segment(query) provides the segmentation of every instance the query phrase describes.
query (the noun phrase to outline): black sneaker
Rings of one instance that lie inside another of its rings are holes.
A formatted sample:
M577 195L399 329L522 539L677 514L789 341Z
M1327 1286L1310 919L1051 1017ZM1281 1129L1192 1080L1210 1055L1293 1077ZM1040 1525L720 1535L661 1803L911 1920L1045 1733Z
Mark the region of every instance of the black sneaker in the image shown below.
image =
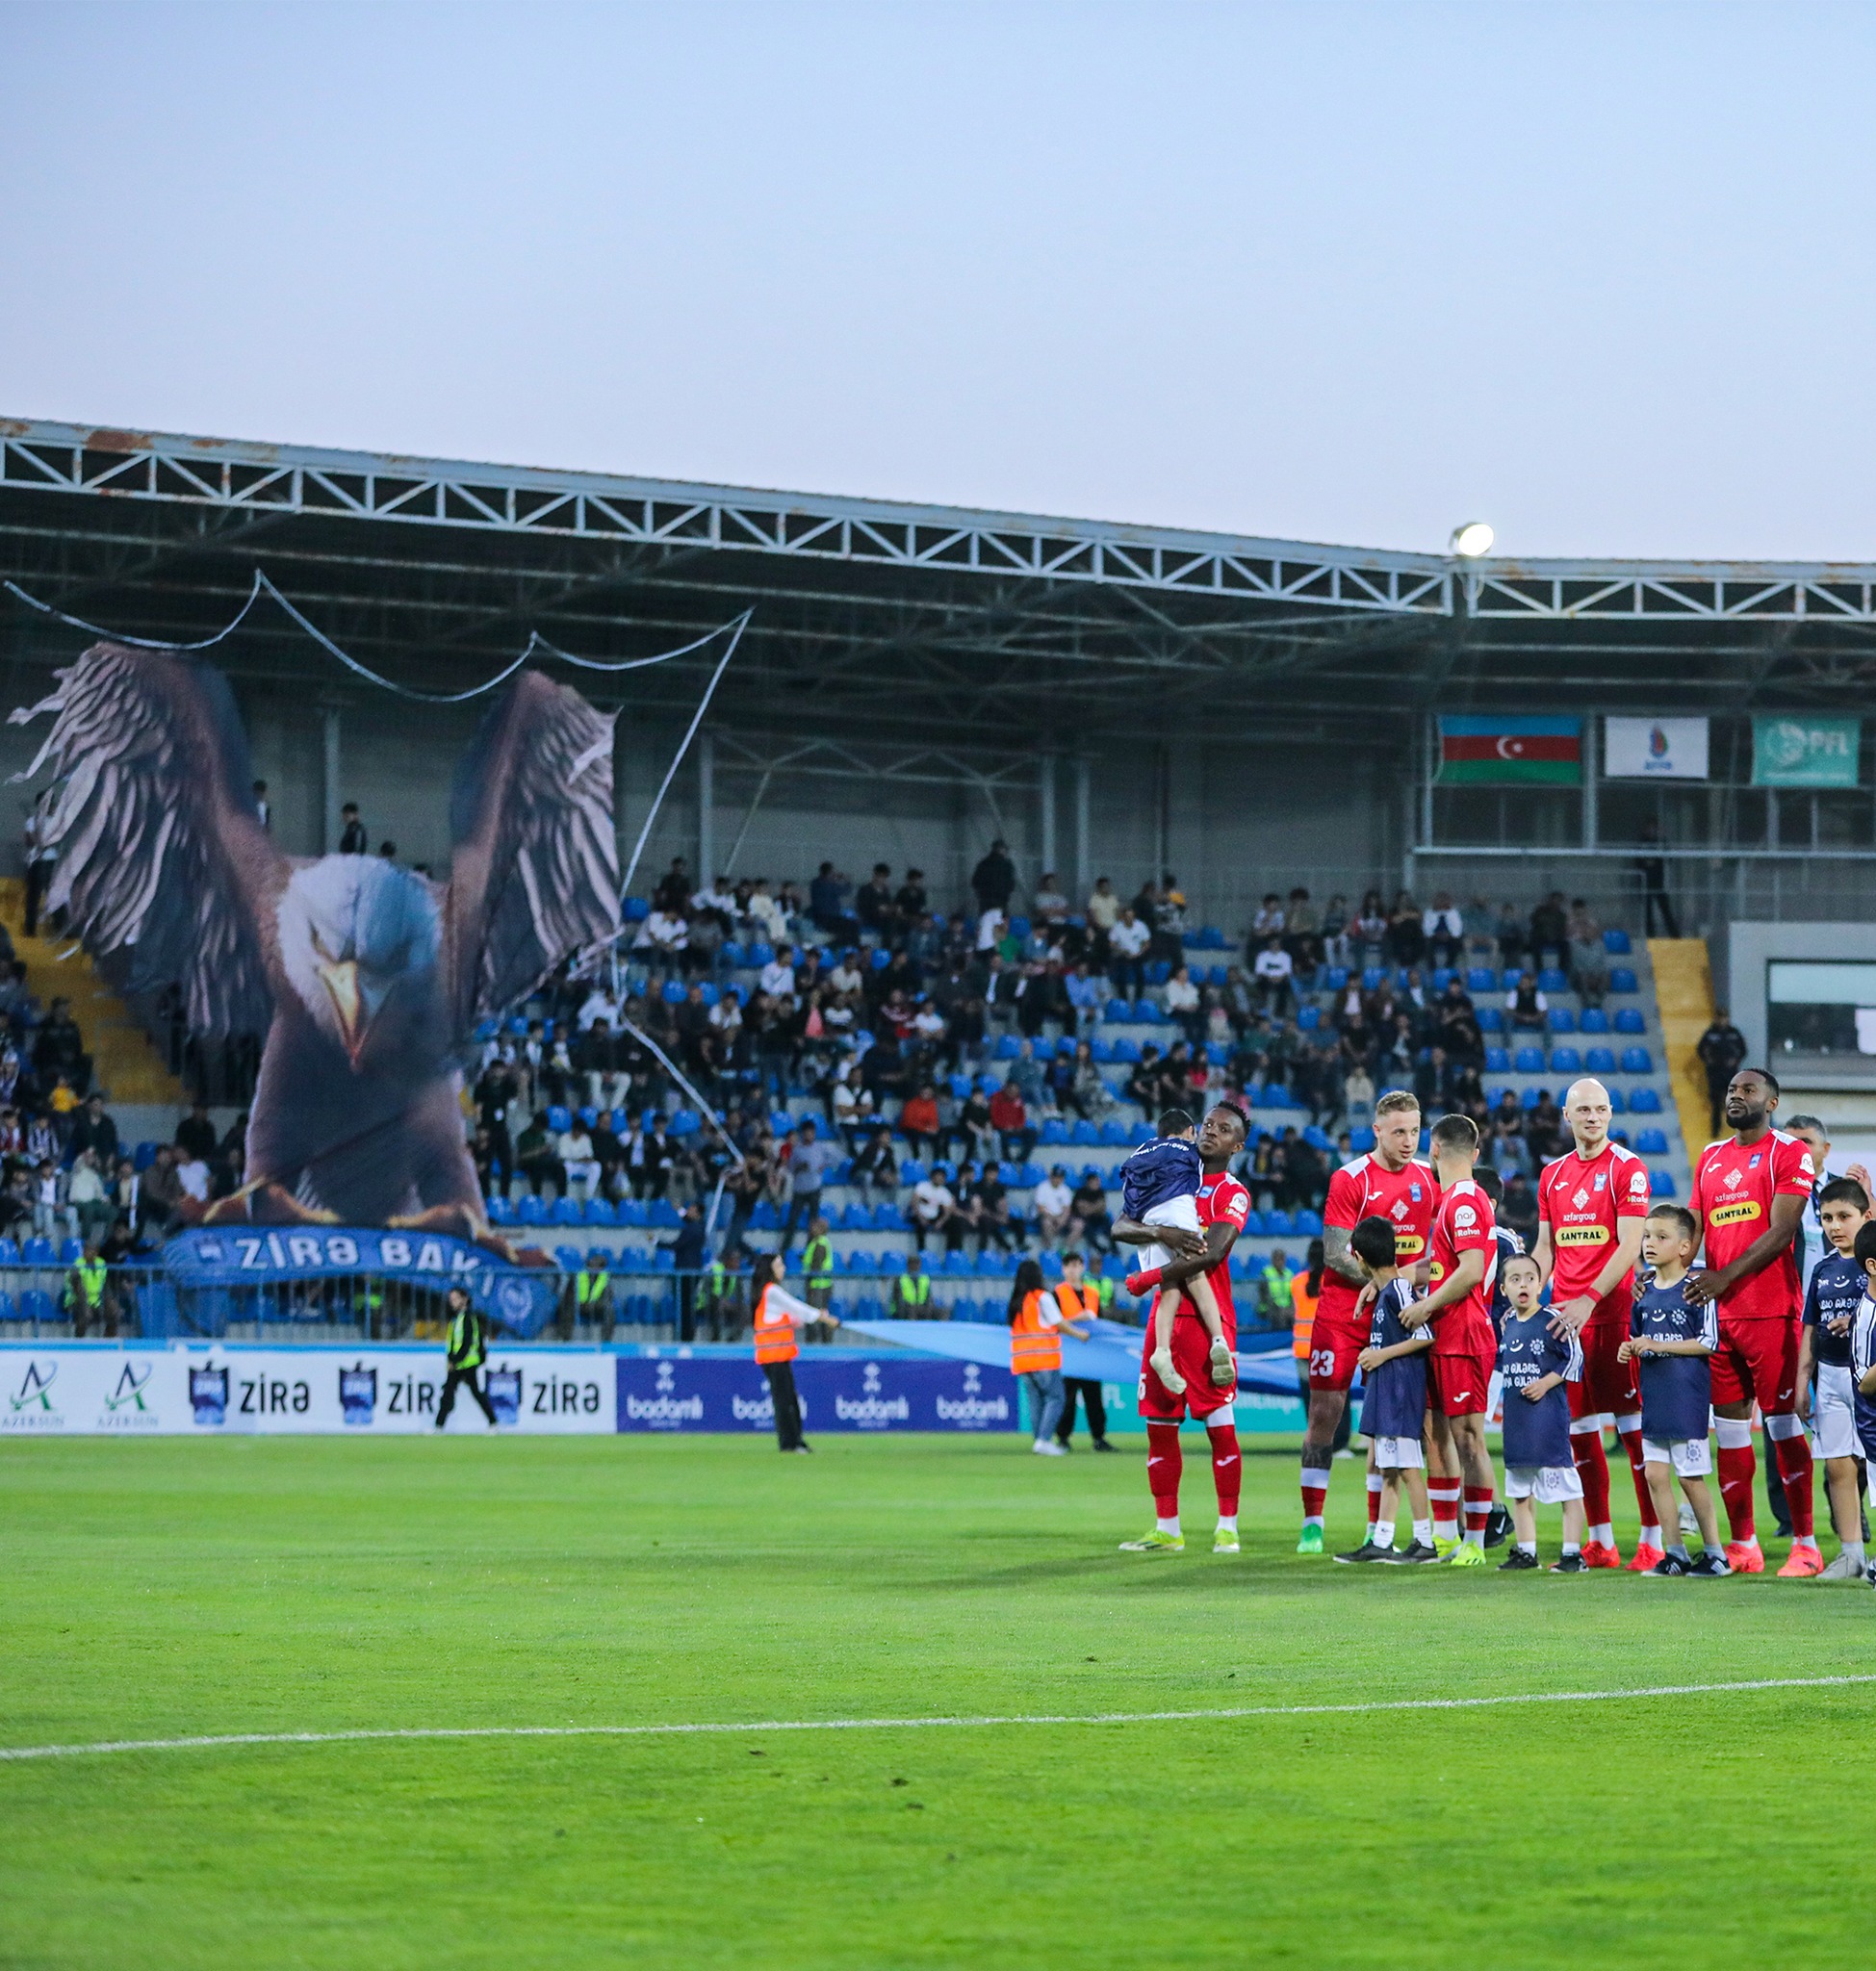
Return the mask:
M1540 1566L1536 1555L1515 1547L1505 1560L1500 1564L1499 1571L1528 1571L1536 1569ZM1491 1545L1488 1534L1487 1545Z
M1587 1572L1587 1567L1580 1552L1561 1556L1559 1561L1552 1565L1550 1572L1563 1574L1574 1574Z
M1370 1541L1350 1551L1337 1554L1333 1556L1338 1563L1350 1564L1393 1561L1398 1557L1393 1547L1383 1547Z
M1665 1577L1685 1577L1696 1571L1696 1564L1674 1553L1667 1553L1661 1561L1646 1571L1650 1575Z
M1512 1530L1512 1516L1503 1504L1495 1502L1489 1512L1483 1544L1488 1549L1503 1545Z
M1116 1446L1106 1438L1093 1440L1092 1446L1093 1451L1097 1453L1119 1454L1119 1447Z
M1416 1541L1403 1550L1383 1553L1382 1558L1395 1564L1409 1565L1435 1563L1441 1558L1435 1549L1422 1542Z
M1721 1555L1704 1552L1693 1560L1686 1571L1690 1575L1715 1578L1729 1576L1734 1571Z

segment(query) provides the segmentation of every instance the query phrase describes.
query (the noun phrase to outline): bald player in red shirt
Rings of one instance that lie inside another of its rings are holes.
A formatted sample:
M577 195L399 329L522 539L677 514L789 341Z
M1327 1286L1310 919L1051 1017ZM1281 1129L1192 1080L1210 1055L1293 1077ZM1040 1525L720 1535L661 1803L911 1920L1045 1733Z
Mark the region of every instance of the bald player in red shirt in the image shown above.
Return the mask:
M1804 1433L1796 1377L1801 1314L1800 1286L1793 1246L1816 1176L1809 1145L1771 1125L1781 1088L1768 1070L1743 1068L1732 1078L1725 1099L1725 1118L1736 1135L1709 1146L1696 1162L1691 1204L1705 1234L1705 1267L1688 1275L1684 1296L1696 1304L1718 1302L1719 1347L1710 1360L1721 1492L1733 1535L1725 1553L1735 1572L1762 1573L1764 1564L1754 1525L1751 1413L1755 1399L1762 1412L1789 1508L1794 1541L1780 1576L1804 1577L1821 1573L1823 1564L1812 1530L1812 1457Z
M1664 1550L1643 1463L1639 1388L1635 1364L1620 1360L1621 1344L1629 1338L1635 1267L1652 1195L1650 1174L1640 1159L1608 1138L1612 1105L1603 1083L1584 1077L1566 1090L1564 1112L1576 1147L1544 1166L1538 1185L1539 1230L1532 1255L1552 1289L1552 1329L1579 1337L1583 1360L1582 1379L1569 1384L1572 1450L1584 1494L1588 1534L1581 1555L1587 1568L1616 1568L1622 1564L1610 1523L1610 1479L1602 1432L1613 1421L1628 1454L1640 1515L1639 1542L1630 1571L1645 1572L1661 1562Z
M1308 1358L1309 1411L1301 1454L1300 1488L1303 1519L1298 1553L1323 1552L1323 1516L1334 1445L1361 1351L1370 1344L1370 1323L1366 1306L1359 1304L1366 1280L1349 1243L1352 1229L1364 1216L1382 1216L1395 1227L1397 1262L1409 1276L1424 1262L1438 1193L1432 1168L1416 1155L1423 1122L1417 1098L1409 1092L1396 1090L1381 1094L1374 1114L1375 1148L1337 1169L1330 1181L1324 1205L1324 1267ZM1371 1462L1367 1516L1372 1526L1378 1509L1380 1480Z

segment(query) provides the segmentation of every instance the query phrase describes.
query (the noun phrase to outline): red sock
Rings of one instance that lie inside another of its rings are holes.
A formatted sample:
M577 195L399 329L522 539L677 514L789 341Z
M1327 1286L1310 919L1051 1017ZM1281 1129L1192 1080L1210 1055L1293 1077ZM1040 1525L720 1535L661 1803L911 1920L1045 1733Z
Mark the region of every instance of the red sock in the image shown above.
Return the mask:
M1300 1472L1299 1488L1304 1520L1320 1521L1323 1515L1329 1473L1326 1469L1304 1467Z
M1753 1492L1756 1471L1755 1454L1749 1439L1745 1445L1734 1447L1720 1443L1717 1453L1719 1487L1733 1539L1741 1544L1755 1539Z
M1238 1437L1234 1428L1209 1431L1214 1482L1221 1515L1234 1518L1238 1511L1241 1481L1242 1460Z
M1182 1460L1178 1425L1172 1422L1147 1421L1148 1447L1147 1475L1157 1516L1169 1519L1178 1516Z
M1462 1489L1460 1481L1455 1478L1428 1476L1427 1485L1430 1510L1436 1532L1441 1537L1457 1537L1459 1505ZM1442 1533L1441 1528L1452 1528L1451 1533Z
M1378 1521L1384 1481L1378 1472L1371 1471L1367 1476L1367 1520L1371 1529Z
M1795 1537L1808 1539L1813 1536L1812 1455L1805 1437L1802 1433L1774 1440L1777 1466L1784 1487Z
M1591 1528L1608 1523L1610 1516L1610 1480L1600 1425L1592 1430L1573 1431L1570 1439L1574 1461L1583 1489L1586 1525Z
M1486 1527L1495 1495L1495 1488L1491 1486L1480 1487L1465 1486L1463 1491L1465 1524L1468 1534L1477 1533L1482 1535Z
M1142 1296L1157 1288L1161 1278L1161 1268L1151 1268L1129 1274L1125 1282L1126 1292L1137 1297Z
M1656 1526L1657 1513L1646 1476L1642 1453L1641 1430L1637 1427L1632 1430L1621 1430L1619 1434L1631 1464L1632 1480L1638 1506L1640 1527L1649 1528Z

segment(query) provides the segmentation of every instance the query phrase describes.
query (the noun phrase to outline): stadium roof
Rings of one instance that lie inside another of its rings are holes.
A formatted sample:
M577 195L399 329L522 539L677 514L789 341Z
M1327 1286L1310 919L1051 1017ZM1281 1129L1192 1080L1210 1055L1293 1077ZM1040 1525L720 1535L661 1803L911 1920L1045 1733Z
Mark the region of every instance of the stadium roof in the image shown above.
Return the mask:
M1420 708L1727 710L1812 702L1876 676L1876 565L1458 560L1437 556L1072 520L17 421L0 421L0 574L56 608L126 633L189 641L215 633L237 613L259 567L330 637L362 660L416 687L457 690L500 669L534 631L594 658L651 654L754 607L727 723L861 742L914 744L938 731L1000 749L1104 735L1224 737L1330 731L1397 744ZM261 607L221 651L236 674L330 678L327 662L282 612ZM631 703L675 710L694 704L702 659L633 675ZM19 604L6 616L14 659L49 662L74 640Z

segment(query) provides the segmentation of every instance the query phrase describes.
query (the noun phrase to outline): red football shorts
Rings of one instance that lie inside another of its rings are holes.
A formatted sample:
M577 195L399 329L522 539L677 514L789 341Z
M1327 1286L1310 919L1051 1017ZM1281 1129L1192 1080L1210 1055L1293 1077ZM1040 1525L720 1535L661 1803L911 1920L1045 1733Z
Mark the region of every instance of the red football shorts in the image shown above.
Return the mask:
M1767 1416L1790 1413L1794 1408L1800 1324L1793 1318L1771 1318L1730 1322L1722 1312L1719 1323L1719 1347L1710 1359L1712 1402L1716 1405L1756 1401Z
M1573 1421L1598 1415L1621 1417L1638 1414L1640 1405L1637 1364L1618 1361L1619 1349L1628 1333L1627 1323L1593 1322L1582 1330L1579 1338L1583 1359L1582 1380L1566 1384Z
M1447 1418L1484 1413L1488 1409L1491 1380L1497 1363L1490 1352L1460 1354L1435 1354L1429 1356L1428 1405Z
M1310 1351L1307 1363L1308 1383L1311 1390L1349 1391L1357 1371L1357 1358L1370 1342L1369 1327L1340 1327L1325 1323L1319 1316L1312 1327Z
M1189 1415L1201 1420L1232 1404L1237 1388L1217 1389L1211 1381L1210 1341L1203 1324L1197 1318L1184 1313L1175 1318L1170 1347L1175 1368L1186 1380L1186 1391L1177 1395L1167 1389L1150 1366L1153 1339L1150 1321L1144 1344L1139 1393L1139 1414L1147 1421L1177 1422ZM1224 1338L1236 1351L1235 1321L1227 1317L1222 1322Z

